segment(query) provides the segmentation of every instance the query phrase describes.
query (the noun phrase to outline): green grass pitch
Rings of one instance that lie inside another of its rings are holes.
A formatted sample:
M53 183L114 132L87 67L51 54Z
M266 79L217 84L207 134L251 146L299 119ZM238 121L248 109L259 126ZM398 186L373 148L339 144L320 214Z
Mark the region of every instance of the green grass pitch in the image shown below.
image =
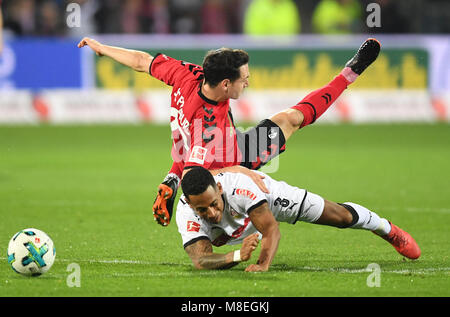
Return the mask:
M377 296L450 296L450 125L443 124L429 125L331 125L317 124L300 131L289 140L286 152L281 155L278 170L271 176L338 202L352 201L366 206L411 233L422 248L422 257L416 261L405 260L385 241L366 231L334 228L302 223L280 225L282 236L278 250L269 273L244 273L246 264L255 262L259 253L259 247L250 261L225 271L199 271L194 269L182 246L175 222L164 228L154 223L151 210L156 188L170 167L170 130L168 126L139 125L133 126L68 126L0 127L0 296L120 296L183 297L218 296L222 297ZM55 242L57 261L48 273L36 278L23 277L13 271L7 263L6 253L9 240L14 233L28 227L35 227L48 233ZM381 270L379 287L368 287L367 280L371 272L365 269L372 263L378 264ZM80 287L69 287L67 281L73 271L66 271L71 262L80 265ZM237 247L221 247L216 252L227 252Z

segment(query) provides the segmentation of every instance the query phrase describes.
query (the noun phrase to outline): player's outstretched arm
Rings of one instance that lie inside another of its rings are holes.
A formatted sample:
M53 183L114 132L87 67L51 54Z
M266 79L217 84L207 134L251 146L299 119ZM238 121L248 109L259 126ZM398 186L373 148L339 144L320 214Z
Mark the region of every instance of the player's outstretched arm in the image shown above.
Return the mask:
M249 260L253 251L255 250L259 242L257 233L245 238L241 248L239 251L239 259L236 259L234 251L224 254L214 253L212 247L210 240L204 239L200 240L186 247L185 249L194 264L195 268L200 269L228 269L236 265L240 262Z
M111 46L105 45L91 38L85 37L79 42L78 47L81 48L85 46L89 46L98 56L107 56L122 64L131 68L139 72L149 72L150 65L153 59L153 56L146 52L134 50Z
M261 248L260 255L256 264L252 264L247 267L245 271L250 272L259 272L268 271L271 263L276 253L281 235L280 232L278 223L271 212L267 203L263 203L262 205L254 209L250 213L250 219L257 230L262 233Z

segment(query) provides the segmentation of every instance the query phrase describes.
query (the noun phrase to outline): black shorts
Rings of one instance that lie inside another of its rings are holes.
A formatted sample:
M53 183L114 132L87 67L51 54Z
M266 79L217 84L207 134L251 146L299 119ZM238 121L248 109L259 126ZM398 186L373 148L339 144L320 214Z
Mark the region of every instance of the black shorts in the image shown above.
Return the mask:
M285 143L286 141L283 133L279 126L269 119L266 119L261 121L258 125L245 132L241 132L237 130L237 138L238 146L242 154L242 161L239 165L255 170L263 166L272 159L285 151Z

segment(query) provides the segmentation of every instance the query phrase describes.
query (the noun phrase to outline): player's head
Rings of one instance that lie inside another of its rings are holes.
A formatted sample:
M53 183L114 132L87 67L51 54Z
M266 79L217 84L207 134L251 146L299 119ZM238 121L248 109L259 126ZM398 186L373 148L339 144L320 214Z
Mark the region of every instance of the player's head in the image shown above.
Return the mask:
M222 198L223 189L220 183L216 183L211 173L206 169L202 167L196 167L189 170L184 176L181 182L182 189L187 201L193 210L202 218L213 223L217 223L221 221L224 207L224 202Z
M244 88L248 87L249 71L248 65L249 61L249 54L243 50L226 48L220 48L222 49L212 50L207 53L204 59L203 64L205 83L214 88L222 89L227 98L236 99L240 96Z

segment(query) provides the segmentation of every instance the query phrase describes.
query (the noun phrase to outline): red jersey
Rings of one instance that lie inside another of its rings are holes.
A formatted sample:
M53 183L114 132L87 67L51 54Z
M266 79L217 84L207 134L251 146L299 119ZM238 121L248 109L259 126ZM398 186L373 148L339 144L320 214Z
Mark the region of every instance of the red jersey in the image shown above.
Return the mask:
M201 66L181 61L162 54L157 54L152 61L149 72L152 76L173 87L171 96L170 123L173 141L171 154L174 162L171 172L176 173L181 179L181 174L184 167L195 166L202 166L208 169L216 169L236 165L241 161L242 155L238 147L235 128L230 111L229 100L218 103L205 97L200 90L204 79L203 70Z

